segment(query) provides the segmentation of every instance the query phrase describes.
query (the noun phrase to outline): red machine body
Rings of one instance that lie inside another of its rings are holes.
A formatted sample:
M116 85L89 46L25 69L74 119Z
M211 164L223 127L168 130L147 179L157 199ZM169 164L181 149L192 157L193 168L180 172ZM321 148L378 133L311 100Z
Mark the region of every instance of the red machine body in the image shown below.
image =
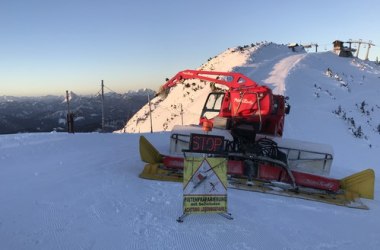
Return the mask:
M195 70L185 70L179 72L162 87L161 91L167 91L179 82L189 79L197 79L223 85L228 87L228 89L220 89L209 94L203 107L200 119L200 125L206 124L208 125L211 120L214 124L222 120L227 129L242 126L250 127L256 133L274 136L282 136L283 132L285 114L289 112L284 96L280 95L274 95L269 87L259 85L254 81L242 74L234 72L199 71ZM291 183L290 172L294 180L295 184L307 187L312 187L329 191L337 191L339 188L339 180L332 178L324 177L296 171L287 172L282 168L269 164L260 164L258 167L258 179ZM228 159L228 174L235 176L244 176L244 162L240 160L236 160ZM163 165L170 169L183 169L183 157L164 156L163 159Z
M291 172L294 177L295 184L305 187L310 187L333 192L337 192L340 187L340 182L338 179L306 173L292 170ZM292 182L290 177L288 173L281 168L268 164L260 164L259 166L257 178L263 180L283 182L288 183ZM233 160L228 160L227 167L228 167L227 172L229 175L238 176L244 176L244 165L243 161ZM182 157L165 156L163 159L163 163L167 168L174 169L183 169L184 165L184 162Z
M178 73L171 79L167 83L162 86L162 91L166 91L177 84L180 81L188 79L198 79L227 86L228 90L222 90L211 92L206 101L203 108L200 119L200 124L207 120L214 121L215 117L225 118L228 125L234 127L242 125L252 126L256 133L278 136L282 136L284 123L284 119L286 111L286 104L284 96L273 94L270 88L259 85L254 81L242 74L233 72L199 71L195 70L185 70Z

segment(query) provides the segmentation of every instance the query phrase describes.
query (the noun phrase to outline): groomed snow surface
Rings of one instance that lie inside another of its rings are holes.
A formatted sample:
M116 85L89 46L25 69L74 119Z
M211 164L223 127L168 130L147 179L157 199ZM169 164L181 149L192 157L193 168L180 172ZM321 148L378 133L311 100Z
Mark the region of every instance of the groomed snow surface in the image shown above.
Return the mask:
M0 249L259 249L377 249L380 244L380 205L378 191L374 200L364 200L371 210L360 210L297 199L228 189L228 208L234 219L228 220L218 215L191 215L185 218L185 222L181 224L175 221L182 212L182 183L175 183L144 180L137 177L144 165L139 159L137 134L76 134L53 133L49 134L35 134L1 135L0 143ZM144 135L160 149L165 148L169 137L167 132ZM379 182L375 184L378 190Z

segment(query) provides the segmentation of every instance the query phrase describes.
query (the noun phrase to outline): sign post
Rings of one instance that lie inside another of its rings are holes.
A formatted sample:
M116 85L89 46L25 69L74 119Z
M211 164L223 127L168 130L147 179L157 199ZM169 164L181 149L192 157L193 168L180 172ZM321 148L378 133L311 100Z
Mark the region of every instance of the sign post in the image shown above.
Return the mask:
M185 152L198 153L204 153L202 157L185 157L184 171L183 176L183 215L176 220L179 222L183 222L183 220L187 215L195 213L217 213L229 219L233 219L227 209L227 159L222 157L205 157L205 153L212 154L221 154L224 143L224 137L198 134L191 134L190 141L190 149Z

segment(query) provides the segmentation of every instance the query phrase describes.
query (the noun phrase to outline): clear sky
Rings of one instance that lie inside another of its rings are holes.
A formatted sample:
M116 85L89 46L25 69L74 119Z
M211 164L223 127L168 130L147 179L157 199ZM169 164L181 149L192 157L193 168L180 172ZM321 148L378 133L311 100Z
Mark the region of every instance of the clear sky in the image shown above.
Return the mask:
M365 41L372 40L377 46L371 48L370 59L380 58L380 0L363 0L358 2L337 0L301 1L268 0L264 1L242 0L64 0L0 0L0 95L11 95L24 96L54 94L63 95L68 90L81 94L97 94L102 79L106 86L117 92L146 88L157 89L164 81L166 77L171 77L180 70L197 68L209 58L218 54L230 47L264 41L287 44L291 42L306 43L314 42L320 44L319 51L331 50L333 40L363 39ZM366 49L361 48L362 58Z

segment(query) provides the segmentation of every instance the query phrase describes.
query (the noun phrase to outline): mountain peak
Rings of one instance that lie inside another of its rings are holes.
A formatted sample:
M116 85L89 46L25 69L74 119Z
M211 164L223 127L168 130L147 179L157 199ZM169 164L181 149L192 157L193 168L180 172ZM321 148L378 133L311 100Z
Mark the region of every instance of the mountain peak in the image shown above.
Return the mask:
M274 93L289 96L292 110L285 120L284 137L324 143L336 144L335 137L348 143L362 143L366 148L380 147L380 106L376 98L380 93L379 77L380 69L377 64L356 58L348 58L340 57L331 52L309 53L302 49L293 50L286 45L265 42L255 44L230 48L205 62L198 70L234 72L240 72L259 84L270 87ZM211 90L210 84L199 80L186 80L171 88L166 99L159 96L151 100L153 131L170 131L174 125L198 124L201 111L204 103ZM150 132L149 106L146 105L130 119L125 128L128 133ZM328 69L332 71L330 75L325 74Z

